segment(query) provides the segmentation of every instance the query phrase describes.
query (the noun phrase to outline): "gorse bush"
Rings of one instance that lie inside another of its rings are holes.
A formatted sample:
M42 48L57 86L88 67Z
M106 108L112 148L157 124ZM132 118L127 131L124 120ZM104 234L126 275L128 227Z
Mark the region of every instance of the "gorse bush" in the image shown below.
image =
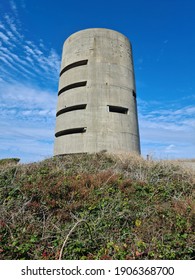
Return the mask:
M89 155L70 155L48 159L37 163L21 165L14 164L0 165L0 259L123 259L195 259L195 177L193 172L180 166L173 162L163 161L146 161L139 157L130 155L108 155L104 153Z

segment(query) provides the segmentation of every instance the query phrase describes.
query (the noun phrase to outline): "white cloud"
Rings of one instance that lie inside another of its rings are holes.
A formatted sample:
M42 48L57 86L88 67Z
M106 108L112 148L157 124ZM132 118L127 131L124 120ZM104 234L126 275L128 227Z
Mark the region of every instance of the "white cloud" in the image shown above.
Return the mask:
M6 30L8 27L11 31L12 33L13 31L14 36L21 40L22 40L24 36L19 32L21 31L18 31L18 27L16 23L14 18L7 14L5 14L4 19L5 17L5 22L7 25Z
M12 46L11 41L10 43L9 37L2 32L0 32L0 39L3 44L7 45Z
M53 147L55 124L55 117L57 96L56 92L45 91L34 87L34 85L26 85L18 83L10 84L4 82L0 86L0 102L1 106L0 133L0 157L8 157L12 156L21 158L23 162L36 161L53 155Z
M18 14L17 7L14 1L12 0L10 0L10 4L11 8L15 15L17 15Z
M0 98L1 104L6 104L4 105L8 108L12 108L15 106L19 108L20 110L27 109L39 109L37 108L44 110L52 110L55 108L56 104L57 97L57 93L55 92L48 91L37 88L33 85L25 85L20 83L16 83L12 84L4 82L5 83L1 83L0 88L1 93Z
M52 49L48 49L44 46L43 42L40 38L37 43L33 42L25 37L19 24L14 19L11 15L7 14L4 17L4 22L0 22L0 42L1 46L0 53L1 66L3 70L1 74L1 79L9 81L11 79L14 81L22 81L32 83L37 83L37 80L44 87L56 86L57 84L60 66L60 58L56 51ZM13 7L16 2L12 1ZM8 76L7 73L12 73Z
M165 109L154 110L154 107L148 102L139 102L139 122L140 132L142 147L142 151L144 155L151 153L151 150L157 156L161 158L167 157L168 154L171 157L195 157L195 106L178 106L174 109L164 108ZM159 104L158 108L162 108L163 104Z
M1 108L0 125L0 158L13 156L20 157L23 162L34 161L42 159L47 156L52 156L53 152L53 147L57 93L57 87L60 64L60 60L59 56L54 49L48 49L41 38L34 42L26 37L20 22L18 15L19 10L14 0L10 0L9 3L11 8L12 14L8 13L2 16L0 24L0 60L1 64L0 79L0 104ZM20 4L25 8L25 2L21 0Z
M12 138L10 135L9 138L1 139L2 148L1 149L1 157L4 158L9 157L11 156L20 158L22 163L27 162L34 162L40 160L42 160L47 157L51 157L53 153L53 143L50 141L47 142L43 140L39 140L29 137L30 138L22 137L16 137ZM35 129L32 133L36 133Z
M175 145L171 144L169 145L165 148L165 152L171 153L169 152L174 152L174 151L176 147Z
M0 29L3 29L4 31L5 28L3 24L2 23L1 21L0 23Z
M0 79L0 104L1 108L0 125L0 157L8 157L12 156L20 157L23 162L34 161L42 159L47 156L52 156L53 152L53 147L57 93L57 87L60 64L60 59L55 50L46 48L42 39L38 39L37 43L27 38L21 27L20 20L18 17L18 8L15 1L11 0L10 5L12 10L12 14L5 14L0 24L0 60L1 64ZM23 0L21 3L24 9L26 4Z

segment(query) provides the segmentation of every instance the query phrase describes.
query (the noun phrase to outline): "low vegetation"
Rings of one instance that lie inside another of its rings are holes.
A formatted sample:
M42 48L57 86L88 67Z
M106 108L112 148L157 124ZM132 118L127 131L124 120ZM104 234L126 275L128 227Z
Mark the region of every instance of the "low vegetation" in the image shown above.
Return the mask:
M0 159L0 166L4 166L16 164L21 160L18 158L7 158L3 159Z
M47 159L41 162L29 164L18 164L14 162L7 164L0 164L0 259L77 259L105 260L109 259L116 260L153 259L195 259L195 177L193 172L173 162L165 161L146 161L140 157L128 155L108 155L104 153L89 155L69 155Z

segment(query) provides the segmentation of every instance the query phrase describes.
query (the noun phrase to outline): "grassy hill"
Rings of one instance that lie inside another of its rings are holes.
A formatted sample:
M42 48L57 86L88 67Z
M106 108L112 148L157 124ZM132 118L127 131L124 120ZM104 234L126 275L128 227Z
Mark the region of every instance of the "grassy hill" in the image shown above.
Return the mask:
M0 163L0 259L150 259L195 259L195 173L191 170L178 165L174 162L164 161L146 161L139 157L127 155L120 155L116 156L100 153L91 155L70 155L48 159L41 162L29 164L17 164L17 160Z

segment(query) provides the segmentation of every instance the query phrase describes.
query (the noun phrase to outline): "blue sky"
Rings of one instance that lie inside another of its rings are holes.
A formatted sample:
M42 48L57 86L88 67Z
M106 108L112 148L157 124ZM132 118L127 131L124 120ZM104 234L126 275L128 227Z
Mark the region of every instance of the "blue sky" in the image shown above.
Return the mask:
M0 154L0 158L11 157L20 157L22 162L31 162L44 159L53 155L53 147L59 71L62 46L65 39L73 33L82 29L96 27L114 29L126 35L132 42L137 92L138 110L142 156L149 154L158 159L195 158L195 15L195 0L141 0L111 1L101 0L96 1L36 0L0 0L0 7Z

